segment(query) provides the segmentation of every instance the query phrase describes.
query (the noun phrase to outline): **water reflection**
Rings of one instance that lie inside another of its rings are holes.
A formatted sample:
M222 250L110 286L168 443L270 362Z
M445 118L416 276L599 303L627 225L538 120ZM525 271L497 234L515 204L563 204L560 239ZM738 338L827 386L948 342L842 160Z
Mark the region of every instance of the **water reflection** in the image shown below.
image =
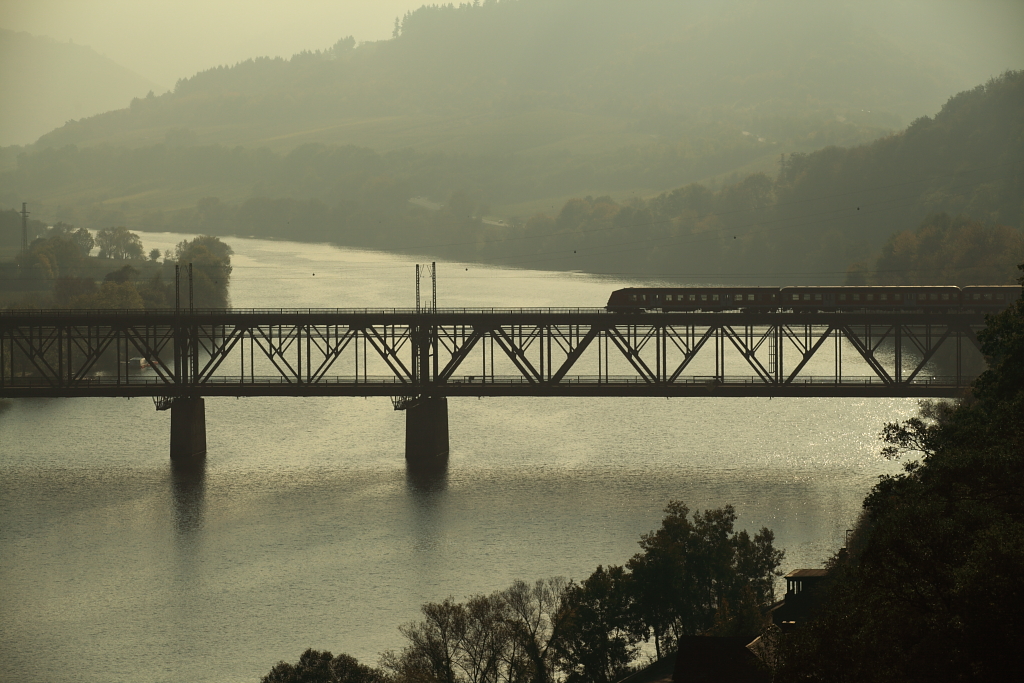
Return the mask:
M406 460L406 480L409 491L415 493L433 493L447 491L448 481L448 454L444 456L420 461Z
M171 483L174 525L179 534L190 535L202 528L205 505L205 478L206 458L205 456L182 461L171 460Z

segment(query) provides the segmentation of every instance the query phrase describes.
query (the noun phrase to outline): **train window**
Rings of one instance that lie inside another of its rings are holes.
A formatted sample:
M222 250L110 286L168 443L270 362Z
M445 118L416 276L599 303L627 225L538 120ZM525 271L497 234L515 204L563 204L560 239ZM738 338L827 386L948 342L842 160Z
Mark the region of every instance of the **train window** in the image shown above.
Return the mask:
M947 301L949 300L949 293L943 293L942 296L942 300Z
M776 297L776 294L774 293L772 294L771 295L771 300L774 301Z
M735 294L734 299L736 301L743 301L743 295L741 294Z
M973 295L973 299L976 300L977 300L980 298L980 294L978 293L974 293Z
M701 297L701 301L707 301L708 299L708 295L706 294L701 294L700 297Z
M895 293L893 298L895 299L893 300L900 301L902 297L903 296L899 293Z
M846 294L844 293L840 293L838 296L839 301L845 301L846 299Z
M799 301L799 294L794 293L791 298L795 301Z
M805 301L809 301L811 297L809 293L803 295L805 296L803 297Z
M691 301L695 301L696 299L696 295L694 294L690 294L689 293L688 298Z
M630 295L630 300L634 302L638 301L637 300L637 295L633 294L634 295Z
M856 293L852 294L852 300L855 301L859 301L860 299L860 295L859 293Z
M930 294L930 299L933 300L933 301L938 299L938 297L937 293L934 293L934 292Z
M880 300L885 301L887 300L887 295L886 293L882 293L881 295L880 293Z
M1001 292L997 292L995 297L997 301L998 300L1003 300L1003 293Z
M715 301L719 301L719 295L717 294L713 294L712 296L712 300Z
M866 300L869 301L873 301L874 299L874 295L870 293L866 295Z
M990 293L985 293L984 295L984 299L987 300L992 300L992 294Z
M747 296L747 300L750 301L754 301L755 299L755 295L753 294L748 294Z
M668 301L673 301L673 295L669 294L668 293L665 297L665 300Z
M642 301L646 302L647 300L647 295L645 294L643 295L641 295Z
M822 294L820 293L816 293L814 296L815 301L822 301Z

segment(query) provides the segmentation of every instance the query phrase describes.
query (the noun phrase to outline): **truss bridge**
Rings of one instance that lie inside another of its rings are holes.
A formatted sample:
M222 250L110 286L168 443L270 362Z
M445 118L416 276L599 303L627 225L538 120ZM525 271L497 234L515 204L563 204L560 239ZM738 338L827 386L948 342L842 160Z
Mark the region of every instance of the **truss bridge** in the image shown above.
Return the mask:
M407 454L426 438L426 451L447 451L447 397L491 396L824 397L952 397L960 395L983 366L976 333L985 325L983 314L955 312L608 313L602 309L566 308L558 309L246 309L170 311L12 311L0 313L0 397L149 397L172 412L172 456L177 433L187 452L205 451L204 396L389 396L407 415Z

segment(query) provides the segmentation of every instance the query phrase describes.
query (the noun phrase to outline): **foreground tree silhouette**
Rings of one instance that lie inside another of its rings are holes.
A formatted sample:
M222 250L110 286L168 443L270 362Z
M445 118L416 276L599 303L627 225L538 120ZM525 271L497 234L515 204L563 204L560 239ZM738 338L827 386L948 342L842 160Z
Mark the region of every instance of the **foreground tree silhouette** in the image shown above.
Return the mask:
M716 510L694 513L691 521L688 507L680 501L672 501L666 508L661 528L643 536L640 545L643 551L626 563L631 575L633 628L645 638L653 637L659 658L680 636L702 633L717 623L722 626L728 612L742 605L751 605L755 610L767 607L774 599L774 583L784 552L773 547L774 535L770 529L763 528L751 538L746 531L734 532L736 513L731 504ZM757 624L751 624L755 634Z
M885 428L888 457L920 456L906 464L902 475L884 477L865 500L865 512L849 550L833 558L829 599L815 621L786 641L777 681L1020 681L1024 655L1019 645L1024 633L1024 507L1024 302L1018 301L1012 308L990 318L979 339L990 366L960 404L925 404L919 417Z
M571 584L567 587L562 606L562 635L555 644L557 666L566 674L565 683L610 683L628 673L628 666L637 654L636 638L628 628L628 596L626 592L626 578L622 567L610 567L606 570L599 566L596 571L581 584Z
M281 661L265 676L261 678L261 683L386 683L386 679L379 670L361 664L354 658L343 653L333 657L331 652L308 649L300 657L298 662L294 665Z

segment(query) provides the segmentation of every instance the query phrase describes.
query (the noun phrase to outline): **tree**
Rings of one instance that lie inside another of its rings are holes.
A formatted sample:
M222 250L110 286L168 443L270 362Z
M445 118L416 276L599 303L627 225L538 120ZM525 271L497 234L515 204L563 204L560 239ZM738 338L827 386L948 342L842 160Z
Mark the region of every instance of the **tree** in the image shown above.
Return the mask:
M124 260L143 259L143 246L138 235L130 232L124 227L112 227L98 231L95 242L99 247L99 258L106 258Z
M144 303L135 286L132 282L122 282L104 281L93 295L79 299L76 307L87 308L124 310L129 309L144 309Z
M386 679L381 671L359 663L357 659L346 654L332 656L331 652L307 649L300 657L295 666L282 661L275 665L269 673L261 678L261 683L385 683Z
M88 256L95 245L95 241L90 231L85 228L74 229L74 226L63 222L56 222L49 231L49 237L64 236L69 236L78 247L82 257Z
M735 607L752 604L762 610L772 603L773 583L785 553L773 547L774 534L765 527L752 538L744 530L737 534L734 530L736 514L732 505L695 514L689 520L689 508L680 501L672 501L666 508L661 528L642 537L640 545L643 550L626 564L632 575L632 610L635 617L634 630L654 637L659 657L665 646L682 636L698 634L718 623L728 614L739 615Z
M562 627L561 635L555 643L555 659L560 670L566 674L565 683L609 683L623 676L636 653L635 644L637 640L628 630L627 601L624 568L611 566L606 570L600 566L584 582L567 586L559 617Z
M440 683L457 683L457 661L466 636L467 617L464 606L449 598L440 603L428 603L422 606L423 620L405 625L398 629L410 643L404 651L398 669L409 680L422 680Z
M127 283L137 283L141 272L136 268L127 264L115 271L108 273L104 278L104 282Z
M561 624L570 616L562 606L566 591L566 581L556 578L528 584L519 580L504 591L470 597L466 603L456 603L451 597L440 603L428 603L422 607L424 620L404 625L399 630L408 642L400 653L386 652L380 664L397 683L534 683L554 680L556 652L562 631Z
M567 583L560 577L554 577L546 580L539 579L531 585L519 579L503 593L509 612L509 626L513 639L522 655L525 668L525 681L532 683L547 683L553 679L554 667L553 649L561 636L566 613L562 608Z
M202 235L189 240L182 241L176 247L175 256L179 265L187 268L190 263L193 268L194 305L199 308L226 308L229 304L228 292L232 267L229 259L233 253L231 247L216 237Z

